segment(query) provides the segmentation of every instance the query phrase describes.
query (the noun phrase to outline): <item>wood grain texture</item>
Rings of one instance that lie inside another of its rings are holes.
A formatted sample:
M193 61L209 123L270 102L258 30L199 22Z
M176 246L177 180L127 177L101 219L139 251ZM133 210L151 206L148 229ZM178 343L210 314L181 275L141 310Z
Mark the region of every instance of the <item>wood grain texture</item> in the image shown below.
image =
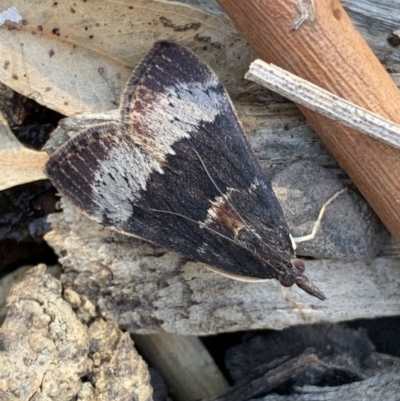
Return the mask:
M316 18L314 23L306 22L297 30L292 29L293 23L300 17L296 0L254 0L243 2L236 0L219 0L219 4L223 7L241 32L264 61L276 64L344 98L396 122L400 124L400 93L392 80L353 25L340 3L336 0L315 2ZM339 163L345 170L394 236L400 240L400 162L399 151L302 107L300 109Z
M296 286L287 289L282 287L273 279L264 283L245 283L229 279L206 269L204 265L186 260L177 254L103 228L82 215L70 204L63 202L63 213L53 214L49 217L53 230L46 235L46 240L61 257L60 262L65 270L62 279L65 288L72 288L77 294L83 294L95 305L100 315L107 319L113 320L132 333L145 334L163 331L185 335L204 335L245 330L270 329L277 330L295 325L312 323L348 321L356 319L397 315L400 307L400 263L398 259L380 256L371 261L307 260L307 272L327 296L329 300L322 302L301 292Z
M389 401L397 401L400 388L398 377L398 373L384 373L372 377L366 380L352 383L347 385L330 387L330 386L323 387L307 385L302 388L302 395L296 394L282 396L276 394L272 394L262 398L258 398L252 401L321 401L319 400L331 401L343 399L357 401L374 401L378 399Z

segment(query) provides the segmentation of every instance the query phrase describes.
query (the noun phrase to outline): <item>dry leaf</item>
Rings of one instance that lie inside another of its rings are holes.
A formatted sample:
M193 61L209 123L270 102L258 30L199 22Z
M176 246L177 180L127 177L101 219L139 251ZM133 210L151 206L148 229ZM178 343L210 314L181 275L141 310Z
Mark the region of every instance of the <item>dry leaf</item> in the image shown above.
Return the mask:
M108 110L118 107L121 92L134 67L157 39L172 39L192 49L210 64L233 97L254 85L244 80L244 75L250 62L255 58L248 45L237 33L231 22L227 19L192 7L172 2L162 2L146 0L96 1L64 1L42 0L38 1L14 0L12 13L7 9L0 9L0 81L22 94L31 98L44 105L65 115L70 115L84 111Z
M15 138L2 114L0 112L0 169L1 173L0 178L0 191L14 186L48 178L44 172L44 166L48 159L47 153L43 152L34 151L26 148Z

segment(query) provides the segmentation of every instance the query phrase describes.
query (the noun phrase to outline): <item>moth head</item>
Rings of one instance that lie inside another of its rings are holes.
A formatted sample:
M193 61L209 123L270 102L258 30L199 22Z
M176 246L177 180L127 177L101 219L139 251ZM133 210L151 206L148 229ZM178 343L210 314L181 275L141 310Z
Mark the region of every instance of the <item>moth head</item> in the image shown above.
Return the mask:
M299 259L292 259L291 262L294 269L299 273L304 273L305 269L305 264L303 260Z
M300 288L306 292L324 301L326 298L322 291L316 286L303 274L305 270L305 264L303 260L297 259L292 259L291 262L292 266L286 273L286 274L278 278L281 285L285 287L290 287L296 284Z

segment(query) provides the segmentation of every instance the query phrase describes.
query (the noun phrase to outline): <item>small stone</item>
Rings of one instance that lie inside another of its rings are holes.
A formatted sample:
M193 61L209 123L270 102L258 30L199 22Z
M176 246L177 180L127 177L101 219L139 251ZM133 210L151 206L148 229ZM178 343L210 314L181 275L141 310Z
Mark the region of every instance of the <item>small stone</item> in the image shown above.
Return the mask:
M66 288L64 291L64 299L69 302L72 307L75 308L79 307L81 304L81 299L78 293L74 291L74 290L70 288Z
M378 252L388 233L376 215L363 198L356 191L349 190L338 196L328 207L322 219L321 228L314 239L309 241L298 244L296 254L324 259L344 259L348 260L363 259L372 259ZM334 175L322 167L309 161L302 161L293 164L275 175L272 180L273 188L281 205L287 220L292 237L300 237L311 233L322 206L332 195L344 188Z

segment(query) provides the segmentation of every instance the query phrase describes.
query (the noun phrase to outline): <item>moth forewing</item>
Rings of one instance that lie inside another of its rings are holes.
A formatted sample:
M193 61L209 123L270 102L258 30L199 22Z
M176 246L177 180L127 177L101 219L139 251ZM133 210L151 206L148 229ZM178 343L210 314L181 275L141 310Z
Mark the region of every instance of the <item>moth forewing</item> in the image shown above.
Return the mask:
M323 295L293 263L295 256L285 218L269 182L260 168L229 98L220 82L210 68L189 50L171 41L162 41L156 43L134 71L122 97L120 122L93 127L66 143L50 157L46 170L57 189L88 215L105 225L127 234L136 236L178 252L211 266L229 276L249 280L277 279L285 285L296 285L323 300Z

